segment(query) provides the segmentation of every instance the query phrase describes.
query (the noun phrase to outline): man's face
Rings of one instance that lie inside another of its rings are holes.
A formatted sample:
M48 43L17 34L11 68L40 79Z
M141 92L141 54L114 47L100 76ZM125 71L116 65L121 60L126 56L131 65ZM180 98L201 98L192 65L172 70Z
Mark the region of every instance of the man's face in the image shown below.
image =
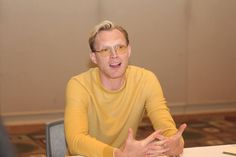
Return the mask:
M126 41L124 36L119 30L115 29L114 30L106 31L102 31L98 33L95 40L95 44L94 46L96 51L106 50L110 51L109 55L105 55L103 54L105 53L101 52L90 53L90 57L93 63L98 64L97 65L100 70L100 76L102 80L116 79L123 78L127 67L128 65L128 60L130 56L131 51L131 47L130 46L126 44ZM121 51L117 50L122 46L126 47L122 50L122 54Z

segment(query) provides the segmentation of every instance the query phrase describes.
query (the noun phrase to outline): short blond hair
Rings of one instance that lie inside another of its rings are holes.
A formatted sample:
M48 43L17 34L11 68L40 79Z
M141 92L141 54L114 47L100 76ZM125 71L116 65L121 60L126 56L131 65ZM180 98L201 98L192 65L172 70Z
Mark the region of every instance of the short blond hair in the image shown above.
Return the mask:
M96 51L94 47L95 43L95 40L98 33L102 31L109 31L115 29L119 30L124 36L126 40L126 44L129 45L129 41L128 32L122 27L118 25L115 25L113 22L106 20L104 21L103 21L94 27L90 35L89 40L89 45L92 52L95 52Z

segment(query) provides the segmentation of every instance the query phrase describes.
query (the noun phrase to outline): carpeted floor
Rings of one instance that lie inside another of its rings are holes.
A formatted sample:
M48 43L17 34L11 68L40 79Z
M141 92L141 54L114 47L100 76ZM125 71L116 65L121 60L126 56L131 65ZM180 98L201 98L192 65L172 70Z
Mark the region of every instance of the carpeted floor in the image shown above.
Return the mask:
M207 146L213 145L232 144L236 144L236 115L235 118L221 119L223 118L215 119L208 119L210 118L197 120L196 119L192 120L176 122L178 127L181 123L186 123L188 126L183 135L183 136L185 140L185 147ZM153 132L152 126L151 126L149 122L145 123L147 124L143 123L140 127L137 134L137 138L140 139L147 136L151 133Z
M17 154L18 157L45 157L46 152L45 132L45 125L43 124L34 124L30 125L26 125L8 126L6 128L10 136L10 139L15 147Z
M188 124L188 126L183 135L185 140L185 147L206 146L212 145L231 144L236 144L236 115L234 116L227 116L223 118L215 117L201 118L194 118L186 120L186 118L179 119L175 120L178 126L184 122ZM19 157L45 157L45 129L44 124L38 127L34 127L26 126L24 128L30 128L28 132L24 132L25 129L17 129L21 131L18 131L14 127L8 128L12 142L15 146ZM137 139L142 139L150 134L153 130L148 119L144 119L139 128L137 135Z
M13 144L14 144L16 148L17 154L20 157L45 157L45 135L40 133L40 134L31 135L29 134L11 135L11 139Z

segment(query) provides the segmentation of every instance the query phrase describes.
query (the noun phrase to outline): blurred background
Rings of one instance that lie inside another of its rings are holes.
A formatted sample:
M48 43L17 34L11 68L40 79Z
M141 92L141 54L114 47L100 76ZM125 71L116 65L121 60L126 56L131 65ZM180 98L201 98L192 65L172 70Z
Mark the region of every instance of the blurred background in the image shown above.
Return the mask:
M121 0L117 1L109 0L0 0L0 114L12 142L16 146L18 157L45 157L45 123L56 119L63 118L65 103L65 90L68 80L73 76L85 71L90 67L88 38L92 27L103 20L110 20L126 28L129 33L132 49L130 64L141 66L154 72L160 81L171 112L177 124L188 122L188 127L184 134L185 142L187 147L236 143L235 131L236 127L236 24L236 0ZM140 126L137 137L141 139L153 131L149 121L145 117Z
M99 22L106 19L123 26L129 31L132 49L131 64L146 68L154 72L160 81L169 106L173 114L186 114L208 112L229 111L236 110L236 0L180 0L176 1L170 0L150 0L146 1L122 0L117 1L109 0L72 0L68 1L60 0L51 0L47 1L37 0L0 0L0 112L6 124L43 122L57 118L63 117L65 93L64 93L67 82L71 77L85 71L90 67L88 37L93 26Z

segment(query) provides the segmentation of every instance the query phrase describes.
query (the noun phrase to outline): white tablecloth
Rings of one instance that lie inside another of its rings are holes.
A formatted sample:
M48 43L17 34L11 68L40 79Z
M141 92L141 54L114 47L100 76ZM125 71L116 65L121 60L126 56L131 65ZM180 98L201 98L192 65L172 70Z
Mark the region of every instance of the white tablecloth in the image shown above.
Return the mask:
M236 157L236 156L232 155L226 154L223 153L224 150L230 147L236 147L236 144L232 144L234 145L226 145L212 146L196 147L188 148L184 148L184 151L182 155L180 156L183 157ZM84 157L82 156L64 156L67 157ZM168 157L166 156L161 156L164 157Z
M236 144L232 145L227 145L211 146L199 147L185 148L183 154L182 153L181 157L236 157L236 156L231 155L227 154L224 154L223 151L228 148L231 147L236 147Z

